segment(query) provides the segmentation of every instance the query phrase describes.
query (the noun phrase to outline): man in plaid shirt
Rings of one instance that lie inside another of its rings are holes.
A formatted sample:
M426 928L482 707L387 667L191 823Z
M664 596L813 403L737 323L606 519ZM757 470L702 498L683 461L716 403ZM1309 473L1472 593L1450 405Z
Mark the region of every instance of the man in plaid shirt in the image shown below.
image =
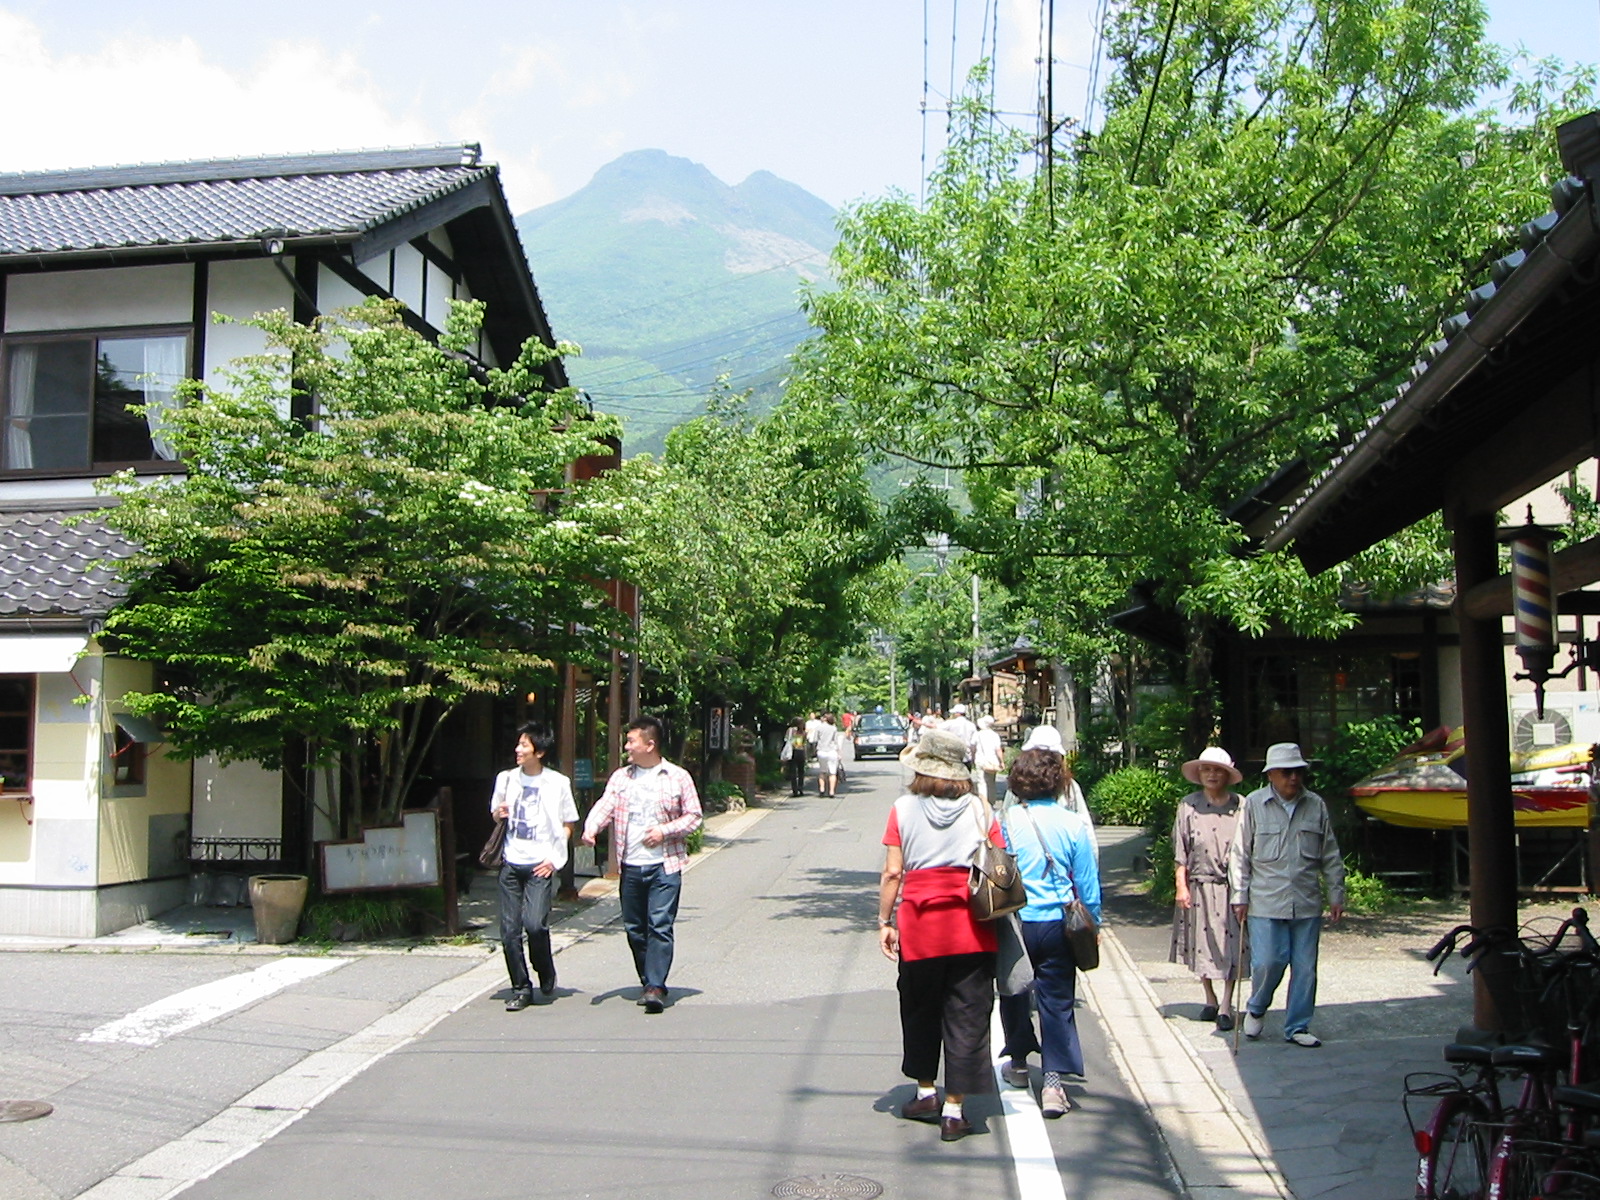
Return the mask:
M661 1013L667 997L666 980L673 959L674 929L687 853L687 836L701 824L701 807L692 778L684 769L662 758L663 728L659 720L645 715L628 724L625 745L629 765L614 772L586 820L582 840L592 847L600 830L610 825L612 851L620 860L620 897L624 926L643 990L638 1002L649 1013Z

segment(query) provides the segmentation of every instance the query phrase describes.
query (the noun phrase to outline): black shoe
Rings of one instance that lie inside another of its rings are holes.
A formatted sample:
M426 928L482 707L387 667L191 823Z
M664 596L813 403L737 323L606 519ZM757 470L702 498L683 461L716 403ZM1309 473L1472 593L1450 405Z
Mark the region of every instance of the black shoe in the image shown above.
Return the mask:
M665 988L647 988L641 998L641 1002L646 1012L650 1014L658 1014L664 1011L666 997Z
M1207 1005L1201 1008L1198 1020L1202 1022L1212 1022L1216 1020L1218 1016L1218 1007L1215 1005Z
M517 1012L532 1006L532 995L531 990L518 990L505 1002L505 1010L509 1012Z
M1227 1032L1232 1031L1235 1025L1235 1019L1231 1014L1224 1013L1217 1015L1216 1022L1216 1027L1219 1032Z
M542 995L546 997L552 996L557 986L557 976L553 967L547 974L543 972L539 972L539 989Z

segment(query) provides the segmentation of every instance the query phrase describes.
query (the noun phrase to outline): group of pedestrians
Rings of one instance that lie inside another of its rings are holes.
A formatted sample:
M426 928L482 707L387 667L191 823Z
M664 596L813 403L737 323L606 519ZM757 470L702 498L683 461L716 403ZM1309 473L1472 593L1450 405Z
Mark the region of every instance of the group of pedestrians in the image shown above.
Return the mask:
M836 796L843 773L842 765L850 738L850 712L838 718L831 712L813 713L803 722L796 720L788 727L780 753L793 798L804 794L808 759L815 758L818 770L818 795Z
M703 811L690 773L663 758L664 733L661 721L645 715L626 726L626 765L615 771L585 820L581 841L592 847L601 831L609 831L612 852L620 861L619 893L624 928L641 988L637 1003L651 1014L663 1012L668 999L667 980L674 954L674 933L689 835L700 825ZM540 723L520 726L516 750L517 765L497 776L490 802L492 815L507 822L502 865L499 873L501 942L512 990L506 1011L520 1011L534 1003L529 958L542 995L553 997L557 984L549 927L557 874L567 861L569 842L578 818L569 778L544 764L555 744L552 732Z
M1035 1036L1026 989L1011 984L1012 1000L1001 1007L1011 1061L1005 1079L1014 1086L1029 1086L1027 1054L1042 1051L1041 1110L1050 1118L1070 1111L1064 1076L1083 1073L1083 1058L1075 1018L1076 959L1062 921L1076 900L1099 920L1098 858L1087 813L1066 803L1071 772L1059 746L1029 745L1012 765L1012 799L998 817L975 782L972 740L945 726L927 728L904 760L911 776L906 793L893 803L883 840L887 850L879 890L879 942L884 955L897 963L903 1072L916 1082L916 1095L900 1110L904 1118L938 1123L942 1141L957 1141L972 1131L963 1106L967 1096L995 1092L988 1025L995 1005L1002 936L1014 942L1007 977L1026 959L1041 1024ZM1014 921L977 921L969 905L969 869L984 840L1015 853L1028 900ZM942 1055L946 1093L941 1101L936 1083Z
M1314 1011L1324 891L1330 922L1340 921L1345 906L1343 861L1326 803L1305 787L1306 762L1297 744L1280 742L1268 748L1265 766L1268 784L1243 798L1231 789L1244 778L1227 752L1214 746L1182 766L1186 778L1202 787L1180 801L1172 834L1176 871L1176 900L1170 961L1184 963L1201 979L1205 1000L1200 1016L1226 1031L1235 1027L1234 988L1244 977L1247 933L1251 991L1245 1005L1242 1033L1253 1042L1263 1034L1267 1012L1286 971L1290 980L1283 1032L1286 1042L1312 1049L1322 1044L1309 1028Z

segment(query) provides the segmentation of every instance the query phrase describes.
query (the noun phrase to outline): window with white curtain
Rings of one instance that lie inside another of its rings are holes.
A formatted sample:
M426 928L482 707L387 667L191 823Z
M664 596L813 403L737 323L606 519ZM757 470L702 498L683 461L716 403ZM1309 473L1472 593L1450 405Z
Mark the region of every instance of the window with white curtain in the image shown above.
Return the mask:
M0 358L0 431L0 470L86 470L173 460L175 456L165 436L163 417L176 405L176 389L187 373L190 340L186 330L63 335L15 336L5 340ZM142 414L129 410L142 405Z

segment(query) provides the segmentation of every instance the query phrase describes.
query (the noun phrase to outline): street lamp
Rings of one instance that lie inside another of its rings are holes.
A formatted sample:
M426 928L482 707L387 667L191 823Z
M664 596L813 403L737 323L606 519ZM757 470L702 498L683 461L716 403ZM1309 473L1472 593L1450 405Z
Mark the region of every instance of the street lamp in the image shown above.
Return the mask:
M880 630L871 634L871 642L875 650L888 658L889 668L889 712L898 713L896 682L897 671L895 657L895 641L885 632Z

